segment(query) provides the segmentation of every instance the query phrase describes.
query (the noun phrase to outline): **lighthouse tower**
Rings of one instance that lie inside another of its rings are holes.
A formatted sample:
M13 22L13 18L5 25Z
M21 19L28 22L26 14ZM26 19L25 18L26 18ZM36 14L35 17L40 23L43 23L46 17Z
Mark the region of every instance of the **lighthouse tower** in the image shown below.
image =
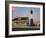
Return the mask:
M33 26L33 15L32 17L33 11L32 10L30 11L31 17L30 22L30 26Z

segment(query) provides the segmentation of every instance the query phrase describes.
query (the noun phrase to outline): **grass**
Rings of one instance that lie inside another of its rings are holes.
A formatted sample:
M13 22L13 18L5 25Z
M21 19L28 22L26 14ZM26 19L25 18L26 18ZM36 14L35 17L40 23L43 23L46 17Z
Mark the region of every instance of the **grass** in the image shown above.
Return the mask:
M20 31L31 30L40 30L40 27L36 25L37 26L19 26L21 27L17 26L14 26L14 28L12 28L12 31Z

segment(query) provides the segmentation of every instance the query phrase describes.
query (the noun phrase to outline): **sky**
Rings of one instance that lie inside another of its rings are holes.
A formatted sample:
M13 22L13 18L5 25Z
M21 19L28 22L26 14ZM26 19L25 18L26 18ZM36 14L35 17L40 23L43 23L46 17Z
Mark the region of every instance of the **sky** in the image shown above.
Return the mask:
M25 16L29 15L31 10L33 11L32 17L33 16L34 23L38 23L40 20L40 8L36 8L28 7L12 7L12 19L13 19L20 16L21 18L21 16Z

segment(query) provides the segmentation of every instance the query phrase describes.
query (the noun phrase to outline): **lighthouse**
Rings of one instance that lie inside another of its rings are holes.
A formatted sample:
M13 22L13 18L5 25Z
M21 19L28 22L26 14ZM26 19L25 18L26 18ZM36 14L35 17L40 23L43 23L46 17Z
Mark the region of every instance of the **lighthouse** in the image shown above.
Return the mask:
M33 10L30 10L30 13L28 14L29 22L29 26L33 26Z
M33 15L32 17L33 13L33 10L30 11L31 17L30 22L30 26L33 26Z

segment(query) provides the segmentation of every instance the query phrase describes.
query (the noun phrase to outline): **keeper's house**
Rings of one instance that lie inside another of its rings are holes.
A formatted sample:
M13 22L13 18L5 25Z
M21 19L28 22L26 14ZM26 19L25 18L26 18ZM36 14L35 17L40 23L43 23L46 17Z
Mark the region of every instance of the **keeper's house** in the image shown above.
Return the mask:
M29 25L29 18L27 17L18 17L12 20L12 22L13 25L21 25L26 26L24 25Z

